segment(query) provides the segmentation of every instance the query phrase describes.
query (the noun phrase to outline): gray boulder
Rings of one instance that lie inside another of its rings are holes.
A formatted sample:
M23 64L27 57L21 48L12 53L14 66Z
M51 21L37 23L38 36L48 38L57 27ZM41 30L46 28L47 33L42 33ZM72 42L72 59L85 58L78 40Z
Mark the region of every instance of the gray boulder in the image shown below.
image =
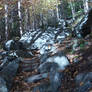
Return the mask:
M20 59L18 58L15 59L7 63L0 72L0 77L3 78L6 83L7 89L10 90L12 86L13 80L16 75L17 71L19 67L19 65Z
M54 55L46 59L44 63L40 64L39 68L38 69L39 72L41 73L45 72L49 72L52 65L52 64L56 63L58 66L58 70L63 70L70 64L68 58L66 56L59 52L60 53L57 53Z

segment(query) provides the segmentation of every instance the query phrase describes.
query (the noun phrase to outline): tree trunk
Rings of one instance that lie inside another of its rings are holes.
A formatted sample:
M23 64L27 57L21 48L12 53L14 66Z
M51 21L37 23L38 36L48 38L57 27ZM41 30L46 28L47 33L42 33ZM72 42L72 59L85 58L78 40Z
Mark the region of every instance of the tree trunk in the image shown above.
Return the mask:
M21 37L23 33L22 26L22 21L21 8L21 4L22 0L18 0L18 10L19 22L20 26L19 27Z
M8 39L8 5L6 4L4 5L5 11L5 35L7 41Z
M57 16L57 20L59 20L59 15L58 4L58 0L56 0L56 8Z
M70 3L72 15L73 20L75 20L75 11L73 5L73 3L71 1Z
M25 24L24 29L27 30L28 22L28 9L26 7L25 12Z

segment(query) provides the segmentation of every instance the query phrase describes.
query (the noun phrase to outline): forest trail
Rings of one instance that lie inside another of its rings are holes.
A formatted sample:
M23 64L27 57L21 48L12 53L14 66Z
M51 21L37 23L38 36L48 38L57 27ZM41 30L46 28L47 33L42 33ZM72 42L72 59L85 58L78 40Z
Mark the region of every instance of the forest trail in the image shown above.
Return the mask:
M87 63L89 65L89 63L92 59L92 39L83 40L88 43L87 44L87 45L82 48L81 47L77 47L79 48L78 51L77 51L73 53L71 53L72 47L71 49L72 44L73 44L71 39L70 38L66 38L65 42L64 40L62 44L55 44L56 48L57 46L57 51L63 51L67 54L66 55L70 61L71 65L71 66L66 69L65 70L64 72L67 77L65 77L68 78L69 77L68 81L67 79L66 80L66 82L65 80L62 88L61 86L62 92L73 92L70 90L74 90L72 88L76 87L75 86L74 82L72 81L74 77L75 76L81 72L84 72L85 70L91 72L92 72L92 69L89 68L88 67L87 65L86 67ZM19 71L14 81L14 84L11 92L32 92L32 89L37 86L43 83L44 83L48 82L49 78L46 78L39 81L35 83L36 82L32 83L27 83L23 80L26 78L30 76L33 76L39 74L37 71L37 69L40 64L39 54L36 53L34 57L30 58L23 58L23 60L21 64L20 65ZM77 65L73 63L74 60L78 60L80 62ZM67 45L71 46L67 49ZM88 68L89 69L86 69L84 68ZM39 91L40 90L36 91L39 92ZM70 47L70 51L69 49Z

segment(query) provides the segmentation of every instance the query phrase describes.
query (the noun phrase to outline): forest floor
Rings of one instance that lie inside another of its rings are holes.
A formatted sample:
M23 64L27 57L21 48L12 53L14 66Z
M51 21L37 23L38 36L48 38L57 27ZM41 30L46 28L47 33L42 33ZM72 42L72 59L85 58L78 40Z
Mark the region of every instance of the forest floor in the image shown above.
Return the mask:
M55 47L56 45L58 51L63 51L67 54L66 55L70 61L71 65L71 66L68 67L63 71L67 77L66 78L63 83L64 83L62 87L61 88L62 92L72 92L72 89L74 89L75 85L73 80L76 75L82 72L87 71L92 72L92 68L91 66L91 70L88 65L90 64L88 64L92 59L92 38L86 38L88 39L84 40L85 39L79 40L80 45L77 49L76 51L72 51L73 40L74 39L69 37L65 39L62 44L55 44ZM40 54L37 52L35 52L35 56L31 58L23 58L23 62L20 65L20 67L17 75L15 79L14 80L14 84L12 89L11 92L32 92L32 89L36 86L48 81L49 81L49 78L44 79L39 81L35 83L27 83L23 80L26 78L30 76L32 76L38 74L37 69L33 70L30 71L32 72L27 71L27 72L22 71L22 67L27 67L32 68L30 67L34 66L38 67L40 63L38 56ZM78 60L78 63L77 64L73 63L74 60ZM85 45L82 44L82 42L87 42L87 44ZM36 61L32 63L29 62L32 60ZM88 92L92 92L90 88L90 91ZM82 84L83 83L79 84L82 85ZM38 90L37 92L39 92ZM67 47L68 46L70 47Z

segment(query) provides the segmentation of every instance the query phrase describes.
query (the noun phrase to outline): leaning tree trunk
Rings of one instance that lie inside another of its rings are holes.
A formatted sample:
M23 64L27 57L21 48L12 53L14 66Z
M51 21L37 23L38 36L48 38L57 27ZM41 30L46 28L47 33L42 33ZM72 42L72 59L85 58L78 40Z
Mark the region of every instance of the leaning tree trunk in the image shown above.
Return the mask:
M22 21L21 8L21 4L22 0L18 0L18 10L19 22L20 26L19 27L21 37L23 33L22 26Z
M83 0L84 8L84 13L86 14L88 12L89 8L88 4L88 0Z
M7 41L8 39L8 5L6 4L4 5L5 11L5 37Z

